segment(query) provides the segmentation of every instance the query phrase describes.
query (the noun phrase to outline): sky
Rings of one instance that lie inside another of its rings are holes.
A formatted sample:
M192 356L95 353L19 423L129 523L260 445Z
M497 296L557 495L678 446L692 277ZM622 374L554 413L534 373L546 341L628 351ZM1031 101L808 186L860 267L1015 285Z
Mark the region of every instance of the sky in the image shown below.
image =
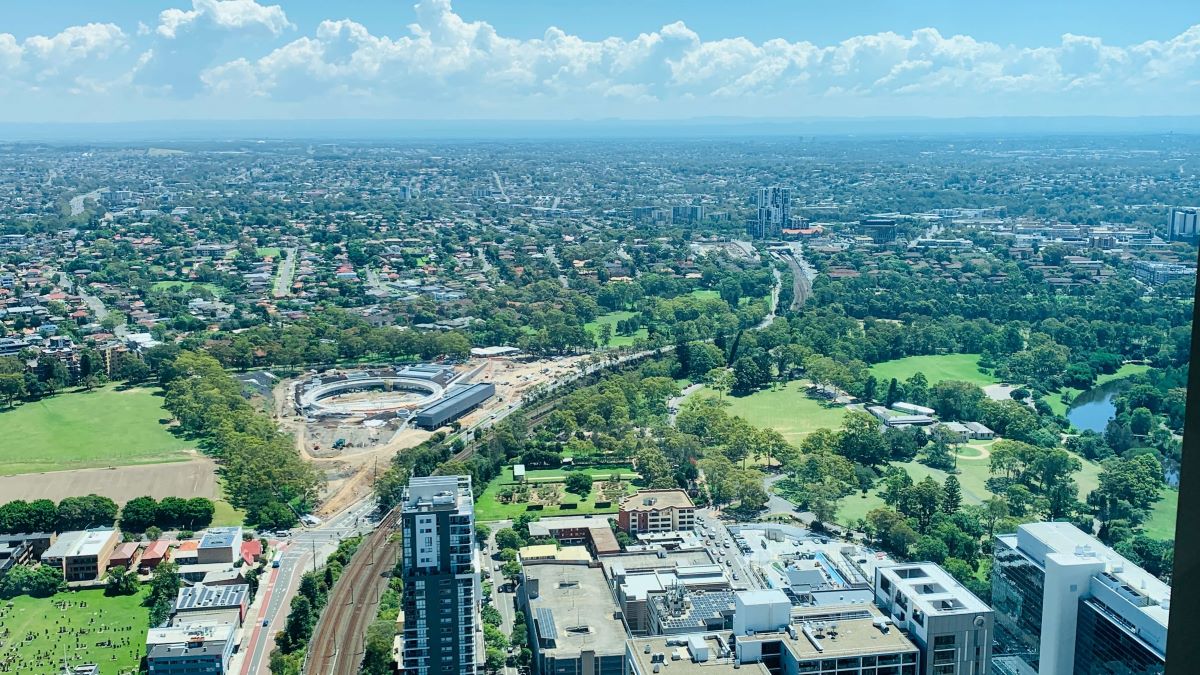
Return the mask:
M0 122L133 122L145 120L397 119L536 120L883 117L1127 116L1200 114L1200 2L1088 0L927 1L703 0L356 0L352 2L223 0L146 0L116 3L91 0L57 0L51 3L6 3L0 14Z

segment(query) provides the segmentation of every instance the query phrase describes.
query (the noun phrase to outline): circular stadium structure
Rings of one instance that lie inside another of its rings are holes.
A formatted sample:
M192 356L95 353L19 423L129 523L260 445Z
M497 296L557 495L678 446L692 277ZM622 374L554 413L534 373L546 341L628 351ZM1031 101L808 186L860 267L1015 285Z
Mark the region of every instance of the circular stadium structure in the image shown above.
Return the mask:
M425 407L443 398L445 394L445 385L454 375L449 369L411 368L399 369L361 370L339 372L315 376L301 383L296 389L295 402L297 409L306 415L311 417L372 415L390 412L410 411Z

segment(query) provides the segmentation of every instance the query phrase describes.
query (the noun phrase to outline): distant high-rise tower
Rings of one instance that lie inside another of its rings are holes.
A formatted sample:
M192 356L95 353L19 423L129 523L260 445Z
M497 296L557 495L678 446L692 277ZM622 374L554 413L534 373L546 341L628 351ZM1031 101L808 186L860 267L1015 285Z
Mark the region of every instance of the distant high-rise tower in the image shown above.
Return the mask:
M791 226L790 211L791 189L786 187L778 186L774 186L767 188L760 188L758 198L758 215L753 234L758 239L779 239L782 235L782 229Z
M402 571L404 584L404 641L401 671L409 675L474 675L476 671L476 620L480 612L480 574L475 560L473 500L470 476L431 476L412 478L403 495L401 523L403 535Z
M1171 240L1195 241L1200 234L1200 207L1175 207L1170 210L1169 219L1169 234Z

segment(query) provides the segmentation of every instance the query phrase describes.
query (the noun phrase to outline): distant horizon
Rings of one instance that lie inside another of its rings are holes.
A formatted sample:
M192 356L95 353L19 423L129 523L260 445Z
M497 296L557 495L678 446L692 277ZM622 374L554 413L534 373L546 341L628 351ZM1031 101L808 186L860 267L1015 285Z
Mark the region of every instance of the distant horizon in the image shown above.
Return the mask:
M630 118L612 117L589 119L488 118L305 118L151 119L123 122L0 122L0 143L127 142L198 142L264 140L437 140L637 138L658 137L663 139L804 136L905 136L974 135L1027 136L1200 134L1200 114L1194 115L1136 115L858 116L766 117L704 116L669 118Z

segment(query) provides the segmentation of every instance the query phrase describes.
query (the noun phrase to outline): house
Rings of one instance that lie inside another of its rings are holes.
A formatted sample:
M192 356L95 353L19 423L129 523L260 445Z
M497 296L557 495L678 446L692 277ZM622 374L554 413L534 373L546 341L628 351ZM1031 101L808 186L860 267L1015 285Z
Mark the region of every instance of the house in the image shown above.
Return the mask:
M58 538L41 556L41 563L62 569L66 581L89 581L97 579L101 573L107 569L107 562L117 543L119 533L113 528L99 528L94 530L73 531L60 534Z
M623 499L620 505L618 517L618 526L624 531L630 534L678 530L690 530L694 528L695 520L695 505L685 491L676 489L665 490L642 490Z
M140 558L141 545L137 542L127 542L118 545L109 558L107 568L111 570L115 567L120 566L129 569L135 569Z
M263 548L262 541L258 539L250 539L252 540L243 541L241 547L241 552L242 562L248 566L252 566L262 560L263 552Z
M181 542L175 549L173 555L173 561L181 565L186 565L197 564L198 560L198 554L199 542L195 540L186 540Z
M971 431L966 425L958 422L943 422L938 427L945 430L954 436L957 442L961 443L965 443L972 439Z
M159 563L171 561L171 548L169 542L157 540L148 545L143 552L139 561L138 568L140 573L146 573L155 568Z
M972 439L979 440L990 440L995 438L995 434L994 431L982 424L977 422L968 422L964 424L970 431Z

